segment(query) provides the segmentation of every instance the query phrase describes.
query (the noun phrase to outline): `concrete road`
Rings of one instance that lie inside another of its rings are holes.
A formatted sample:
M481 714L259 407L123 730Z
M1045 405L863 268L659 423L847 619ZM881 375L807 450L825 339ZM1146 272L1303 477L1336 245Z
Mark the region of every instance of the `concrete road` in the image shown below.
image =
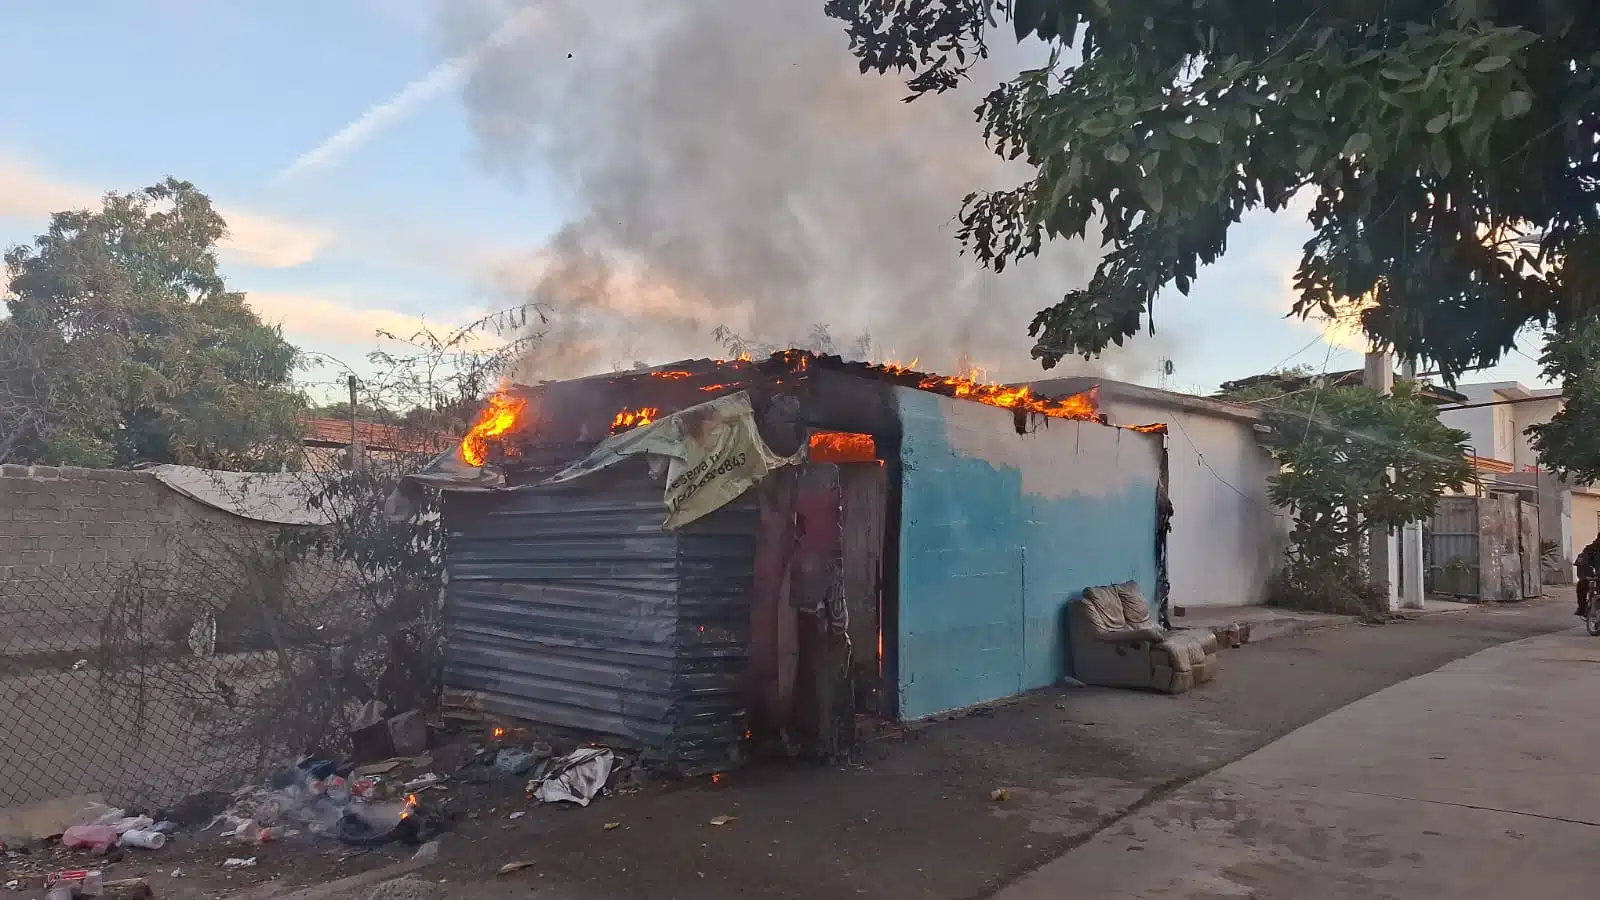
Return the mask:
M1600 641L1577 629L1491 648L1357 701L1201 778L1134 813L996 895L1005 900L1041 900L1072 896L1114 898L1532 898L1594 895L1600 874L1600 769L1594 762L1600 739Z

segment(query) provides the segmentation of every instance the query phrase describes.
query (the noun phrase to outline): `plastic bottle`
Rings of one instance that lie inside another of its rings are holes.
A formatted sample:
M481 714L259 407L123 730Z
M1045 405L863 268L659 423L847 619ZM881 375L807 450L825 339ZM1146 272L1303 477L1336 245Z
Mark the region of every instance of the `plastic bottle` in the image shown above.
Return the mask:
M162 849L165 845L167 838L165 834L158 831L142 829L135 829L123 833L119 841L119 846L156 850Z
M61 845L68 849L90 849L102 852L117 842L118 836L116 829L110 825L75 825L66 829L61 838Z
M245 820L236 827L233 836L236 841L244 843L254 843L259 840L262 832L261 826L252 820Z

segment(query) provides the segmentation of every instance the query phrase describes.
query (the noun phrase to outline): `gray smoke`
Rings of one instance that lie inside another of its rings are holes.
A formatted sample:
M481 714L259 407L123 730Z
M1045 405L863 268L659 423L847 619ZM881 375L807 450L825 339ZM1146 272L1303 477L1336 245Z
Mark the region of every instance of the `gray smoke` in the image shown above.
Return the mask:
M552 310L549 335L518 374L523 379L565 377L629 365L720 353L711 332L720 325L760 343L804 345L820 324L841 350L869 341L872 355L946 372L969 360L998 380L1042 377L1025 330L1034 312L1085 282L1094 262L1093 248L1059 242L1042 255L996 277L960 254L953 218L966 191L1017 184L1028 172L1010 169L984 146L971 112L982 92L1023 65L1025 51L1004 47L966 90L905 104L901 80L858 73L839 24L822 15L822 0L442 0L436 15L444 51L453 57L480 48L463 95L484 165L515 179L537 171L564 193L572 215L551 242L496 273L502 289L532 297ZM1146 339L1090 365L1071 359L1058 372L1102 371L1113 377L1148 378L1155 370L1158 347ZM505 22L533 8L536 19L513 40L485 43Z

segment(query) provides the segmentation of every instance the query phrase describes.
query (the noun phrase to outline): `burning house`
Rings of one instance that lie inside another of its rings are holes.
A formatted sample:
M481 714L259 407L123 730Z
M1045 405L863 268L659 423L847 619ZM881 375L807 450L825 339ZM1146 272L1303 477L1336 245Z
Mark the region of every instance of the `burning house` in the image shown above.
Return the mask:
M1134 580L1159 608L1165 595L1165 439L1162 426L1114 427L1098 416L1094 389L1055 399L1011 387L787 351L763 361L688 361L651 369L505 390L489 400L478 424L456 451L440 457L419 480L443 489L448 546L446 702L478 713L631 742L685 770L725 767L749 741L780 740L801 751L830 754L853 741L859 717L919 719L1054 683L1070 673L1065 609L1087 586Z

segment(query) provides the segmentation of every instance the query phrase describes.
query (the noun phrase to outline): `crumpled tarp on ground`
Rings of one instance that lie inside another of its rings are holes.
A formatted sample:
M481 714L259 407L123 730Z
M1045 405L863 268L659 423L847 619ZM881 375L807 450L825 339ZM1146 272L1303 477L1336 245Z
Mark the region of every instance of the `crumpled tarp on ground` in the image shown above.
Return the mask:
M159 465L148 469L163 484L195 501L249 520L290 526L317 526L329 524L328 512L310 507L310 498L316 490L316 484L304 473L257 473L218 471L178 465Z
M608 748L580 748L557 762L546 775L536 781L536 786L529 785L534 798L541 802L573 802L585 808L607 785L614 762L614 753Z

